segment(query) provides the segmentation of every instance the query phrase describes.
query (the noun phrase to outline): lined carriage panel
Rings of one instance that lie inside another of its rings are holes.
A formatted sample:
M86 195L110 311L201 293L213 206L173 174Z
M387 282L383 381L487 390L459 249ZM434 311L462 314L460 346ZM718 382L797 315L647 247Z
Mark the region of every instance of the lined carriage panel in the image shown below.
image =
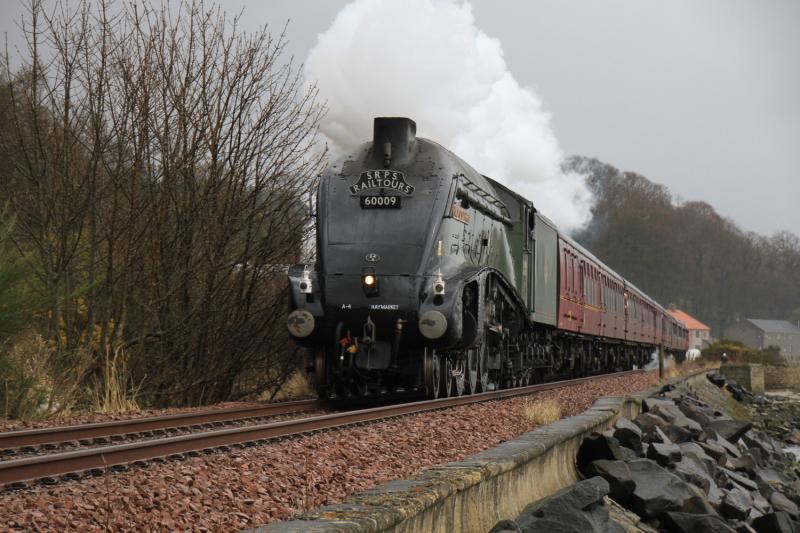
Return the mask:
M536 213L534 233L535 240L534 263L535 267L534 276L534 321L550 325L556 325L558 320L559 282L558 258L559 257L557 231L540 216Z

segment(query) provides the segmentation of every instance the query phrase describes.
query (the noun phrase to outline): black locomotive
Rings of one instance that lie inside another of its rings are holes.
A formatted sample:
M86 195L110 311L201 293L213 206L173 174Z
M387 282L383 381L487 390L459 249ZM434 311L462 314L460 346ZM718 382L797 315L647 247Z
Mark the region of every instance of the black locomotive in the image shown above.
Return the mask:
M321 397L365 396L393 391L424 390L429 397L449 396L528 384L554 376L585 375L644 364L657 345L680 352L685 341L685 328L671 320L658 305L563 234L527 200L480 173L438 143L416 137L416 124L408 118L375 118L373 140L335 163L321 177L317 205L317 262L312 265L294 265L289 273L291 311L287 323L290 334L312 352L316 386Z

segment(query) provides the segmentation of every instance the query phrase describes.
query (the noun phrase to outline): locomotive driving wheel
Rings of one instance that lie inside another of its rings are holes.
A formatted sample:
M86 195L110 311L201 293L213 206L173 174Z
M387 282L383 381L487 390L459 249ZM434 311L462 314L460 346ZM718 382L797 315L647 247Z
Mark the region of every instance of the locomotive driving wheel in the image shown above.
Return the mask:
M467 349L465 355L466 367L465 371L466 373L465 380L466 390L467 394L474 394L478 392L478 382L479 375L480 346Z
M463 360L457 362L452 368L452 385L453 389L452 394L455 396L463 396L465 389L465 364Z
M441 391L442 379L441 357L431 348L425 348L424 357L424 384L426 391L427 398L435 399L439 397Z
M479 347L478 367L479 375L479 382L480 392L489 392L489 379L488 356L488 348L485 342L482 342Z
M453 391L453 367L451 362L445 354L440 355L442 373L441 384L441 397L450 397Z
M319 399L324 400L328 400L330 397L330 390L327 378L326 367L326 357L325 350L316 350L314 362L314 376L315 386Z

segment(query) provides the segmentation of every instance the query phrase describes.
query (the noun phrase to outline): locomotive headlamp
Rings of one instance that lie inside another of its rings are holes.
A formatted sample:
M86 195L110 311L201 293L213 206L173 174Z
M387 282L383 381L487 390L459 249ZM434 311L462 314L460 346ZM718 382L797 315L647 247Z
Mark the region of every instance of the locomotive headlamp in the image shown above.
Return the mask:
M378 279L375 273L373 268L367 268L362 269L362 284L365 294L369 296L373 295L377 295L379 292Z
M432 287L434 295L439 296L443 296L445 293L445 282L442 275L440 271L439 271L434 279Z
M424 337L433 340L441 338L445 333L447 329L447 320L444 314L436 310L428 310L421 315L418 323L420 331Z
M308 267L309 266L305 266L301 277L298 283L298 286L301 292L305 294L310 294L313 292L313 288Z
M296 309L289 314L287 318L287 328L292 335L298 338L303 338L308 336L313 332L315 325L315 320L312 314L308 311L304 309Z

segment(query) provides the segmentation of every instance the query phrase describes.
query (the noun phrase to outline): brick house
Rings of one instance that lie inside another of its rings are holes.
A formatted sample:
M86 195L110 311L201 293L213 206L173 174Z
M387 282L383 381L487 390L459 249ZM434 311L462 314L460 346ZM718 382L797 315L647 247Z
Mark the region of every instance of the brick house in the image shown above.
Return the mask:
M787 321L781 320L751 319L747 318L734 323L725 330L725 338L739 341L752 348L763 349L769 346L779 346L781 355L788 361L800 361L800 328Z
M712 343L711 333L711 328L693 317L687 313L672 306L667 311L671 316L684 324L688 330L688 338L689 344L688 349L703 349Z

